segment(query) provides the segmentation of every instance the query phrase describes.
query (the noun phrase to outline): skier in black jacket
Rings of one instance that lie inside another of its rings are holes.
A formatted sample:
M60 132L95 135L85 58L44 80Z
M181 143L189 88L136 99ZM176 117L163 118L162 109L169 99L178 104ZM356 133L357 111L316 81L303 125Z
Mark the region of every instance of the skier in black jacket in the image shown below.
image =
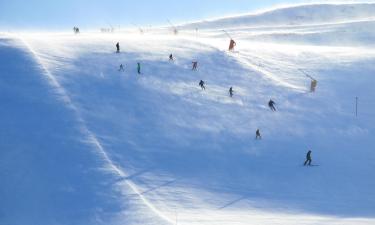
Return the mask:
M256 140L261 139L262 139L260 132L260 131L258 128L256 131Z
M197 70L198 61L197 63L197 61L193 61L192 64L192 70L195 70L193 71Z
M205 90L205 85L204 87L205 82L202 80L200 80L199 85L202 89L203 90Z
M268 105L272 111L276 111L275 104L275 103L271 98L270 101L269 100Z
M116 47L117 51L116 49L116 53L119 53L120 51L120 46L119 42L117 42Z
M122 65L121 63L118 71L124 71L124 68L123 63Z
M230 97L233 97L233 92L234 92L232 87L230 87L229 92Z
M309 165L310 166L312 161L311 156L312 151L310 150L309 150L306 155L306 161L304 162L304 166Z

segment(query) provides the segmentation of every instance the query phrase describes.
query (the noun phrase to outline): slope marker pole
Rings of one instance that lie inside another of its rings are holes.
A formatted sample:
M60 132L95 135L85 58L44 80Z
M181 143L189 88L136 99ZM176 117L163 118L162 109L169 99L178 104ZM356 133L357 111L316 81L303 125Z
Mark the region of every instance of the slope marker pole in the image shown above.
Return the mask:
M358 97L356 97L356 118L358 115Z

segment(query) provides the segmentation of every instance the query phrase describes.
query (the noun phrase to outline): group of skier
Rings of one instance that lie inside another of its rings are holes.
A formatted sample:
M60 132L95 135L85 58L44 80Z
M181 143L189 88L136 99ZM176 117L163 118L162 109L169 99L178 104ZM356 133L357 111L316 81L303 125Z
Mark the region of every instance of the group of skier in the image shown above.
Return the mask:
M140 62L137 62L137 73L140 74L141 74L141 66ZM116 46L116 53L120 53L120 44L118 41L115 46ZM118 71L125 71L124 66L123 64L120 64Z
M309 150L306 155L306 161L304 162L304 166L309 165L307 166L311 166L312 160L311 155L312 151L310 150ZM275 106L276 104L271 98L268 103L269 108L274 112L277 111ZM255 133L255 139L257 140L261 140L262 138L259 127ZM236 45L236 41L235 43L233 39L231 39L229 49L230 51L234 51L233 50ZM192 64L192 69L193 71L197 70L198 65L198 61L193 61ZM202 90L206 90L205 82L202 80L200 80L199 85L200 86ZM141 74L141 66L140 62L137 62L137 70L138 74ZM228 93L229 91L229 95L232 99L234 92L233 87L230 87ZM120 53L120 46L119 42L117 42L116 47L116 53ZM173 54L169 54L169 61L174 61L174 59ZM120 66L119 71L124 71L124 67L121 63ZM79 29L77 27L78 31L79 33Z
M80 33L80 31L78 27L73 27L73 32L76 34Z

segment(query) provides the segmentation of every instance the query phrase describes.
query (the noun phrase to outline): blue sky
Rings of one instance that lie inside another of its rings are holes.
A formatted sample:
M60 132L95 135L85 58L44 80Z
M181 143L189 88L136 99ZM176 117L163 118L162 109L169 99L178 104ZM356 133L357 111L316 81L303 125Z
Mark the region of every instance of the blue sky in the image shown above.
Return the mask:
M53 29L70 28L76 25L84 28L109 26L107 24L128 26L132 23L143 25L156 25L165 24L168 18L176 23L229 15L237 13L243 13L250 12L280 4L289 4L307 2L310 0L187 0L139 0L135 1L123 0L0 0L0 28L13 29L29 28L44 29Z

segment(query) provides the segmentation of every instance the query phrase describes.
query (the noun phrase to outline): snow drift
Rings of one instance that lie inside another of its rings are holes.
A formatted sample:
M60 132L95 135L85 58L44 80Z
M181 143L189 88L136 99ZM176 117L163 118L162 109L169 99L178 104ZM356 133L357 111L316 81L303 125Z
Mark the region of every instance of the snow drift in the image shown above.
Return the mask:
M375 20L375 3L354 3L350 4L321 4L299 5L290 7L280 8L256 14L242 15L212 20L202 21L181 26L183 27L193 29L197 28L204 29L215 29L235 27L248 27L271 26L300 25L323 24L349 22L361 20Z

